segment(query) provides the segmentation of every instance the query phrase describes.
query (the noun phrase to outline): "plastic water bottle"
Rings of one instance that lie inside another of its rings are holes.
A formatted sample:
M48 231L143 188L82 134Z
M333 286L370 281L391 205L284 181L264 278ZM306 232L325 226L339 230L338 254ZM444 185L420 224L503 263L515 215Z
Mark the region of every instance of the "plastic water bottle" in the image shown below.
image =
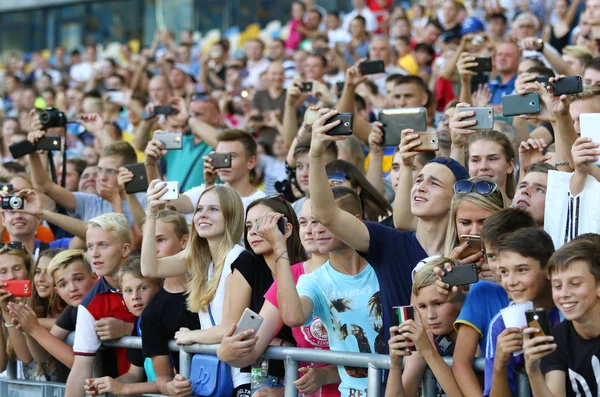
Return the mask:
M321 397L322 395L322 388L319 388L317 391L311 394L299 394L303 397ZM322 365L311 363L309 364L308 364L307 368L318 368L326 366L326 363L324 366L322 363Z
M268 383L268 368L269 364L267 359L260 358L256 362L252 364L251 373L251 393L253 393L261 388L270 387Z

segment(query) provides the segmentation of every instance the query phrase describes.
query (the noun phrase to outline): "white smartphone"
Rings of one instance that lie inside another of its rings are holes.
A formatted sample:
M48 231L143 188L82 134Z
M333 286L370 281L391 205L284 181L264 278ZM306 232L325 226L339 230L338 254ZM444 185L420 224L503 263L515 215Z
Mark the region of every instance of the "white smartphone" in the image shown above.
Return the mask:
M179 198L179 185L177 181L167 181L166 184L167 189L168 189L166 193L161 196L161 200L175 200Z
M248 330L254 330L254 333L247 337L246 340L254 337L258 331L263 321L263 318L248 308L246 308L243 313L237 325L234 335L241 333Z
M125 93L121 91L108 91L108 93L109 101L115 103L123 104L125 101Z
M580 115L580 132L582 137L587 137L591 138L593 142L600 144L600 128L597 127L600 126L600 113L584 113ZM596 164L600 165L600 159Z

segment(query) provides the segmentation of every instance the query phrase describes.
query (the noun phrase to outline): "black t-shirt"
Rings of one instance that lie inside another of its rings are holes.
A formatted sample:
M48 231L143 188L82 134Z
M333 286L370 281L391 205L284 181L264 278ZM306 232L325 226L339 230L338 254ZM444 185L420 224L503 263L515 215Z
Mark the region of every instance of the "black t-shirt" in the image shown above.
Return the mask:
M264 296L273 283L274 280L270 269L262 256L257 256L246 250L240 254L236 260L232 263L231 268L232 272L235 270L239 271L251 287L252 291L250 309L259 314L265 300ZM277 360L269 360L269 374L278 377L283 378L285 372L283 361ZM294 344L294 339L290 328L284 325L277 337ZM242 368L242 372L250 372L250 367Z
M566 377L565 388L567 397L584 396L597 396L599 392L598 373L600 366L600 336L592 339L583 339L577 333L571 321L566 320L554 327L551 331L557 345L557 349L553 353L541 359L541 369L544 374L556 370L564 372Z
M70 332L74 332L76 327L77 311L77 307L67 306L63 311L60 316L57 320L55 324L59 327L65 330Z
M179 354L175 352L169 352L168 346L168 342L174 338L175 333L182 327L186 327L192 330L200 329L200 324L198 314L187 311L186 300L184 293L171 293L161 289L148 304L142 314L141 331L142 329L143 357L149 357L165 355L170 355L177 371L179 370Z
M127 359L132 365L143 368L144 366L144 356L140 349L127 349L126 354ZM138 331L139 325L141 318L137 318L134 324L134 327L132 331L131 336L137 337L140 336Z

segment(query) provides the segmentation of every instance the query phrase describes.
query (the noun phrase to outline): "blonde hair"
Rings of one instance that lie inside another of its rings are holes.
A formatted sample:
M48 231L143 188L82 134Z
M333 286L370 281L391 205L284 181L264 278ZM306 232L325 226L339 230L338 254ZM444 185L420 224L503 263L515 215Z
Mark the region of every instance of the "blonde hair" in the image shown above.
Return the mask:
M137 155L134 148L128 143L123 141L117 141L108 145L103 148L100 157L119 157L121 160L121 165L137 163Z
M472 144L478 141L488 141L496 143L502 147L504 153L504 157L507 162L516 161L516 155L514 147L507 136L501 132L494 130L482 130L475 134L470 138L468 146L470 150ZM506 187L502 186L500 188L505 190L505 194L512 199L515 193L515 179L514 177L516 166L514 166L511 174L507 176Z
M184 215L180 214L174 210L168 209L164 209L159 212L155 220L172 225L175 233L179 239L182 239L184 236L189 234L189 228L188 224ZM144 221L145 224L145 218Z
M435 272L435 268L443 268L446 263L451 263L454 267L458 264L453 260L446 257L439 257L428 262L421 268L415 273L413 282L412 291L412 295L418 296L419 290L423 288L434 284L438 278Z
M83 250L68 249L70 250L65 250L59 253L51 260L47 269L48 274L56 283L55 276L56 272L63 270L67 268L72 264L77 261L81 261L84 269L87 273L92 274L91 266Z
M143 276L141 269L141 265L139 256L134 258L131 258L126 261L119 270L118 275L119 284L122 286L122 280L124 276L128 274L135 278L140 279L144 279L149 281L155 284L159 287L162 287L164 280L159 278L152 278Z
M467 201L485 210L495 212L505 208L505 197L499 185L496 191L488 195L481 195L474 190L466 194L454 194L451 202L448 226L446 235L444 255L448 258L451 254L453 249L457 246L459 242L457 230L456 214L459 204L464 201ZM483 177L473 177L468 180L472 182L485 181L496 184L491 179Z
M187 304L189 311L198 312L205 310L216 294L227 255L236 244L241 240L244 229L244 208L240 197L234 189L223 185L214 185L205 189L201 195L196 206L195 214L202 196L209 192L213 192L217 196L225 222L225 232L218 249L216 257L212 257L207 240L199 236L192 222L190 242L187 248L185 263L190 277L187 294ZM212 274L212 278L209 279L210 262L214 263Z
M106 232L112 232L121 243L132 245L132 238L129 224L125 216L119 213L107 213L98 216L90 220L86 226L86 231L93 227L97 227L100 228Z
M572 45L564 47L562 51L563 55L568 55L572 56L580 61L584 67L591 62L594 57L591 51L585 47L579 46Z

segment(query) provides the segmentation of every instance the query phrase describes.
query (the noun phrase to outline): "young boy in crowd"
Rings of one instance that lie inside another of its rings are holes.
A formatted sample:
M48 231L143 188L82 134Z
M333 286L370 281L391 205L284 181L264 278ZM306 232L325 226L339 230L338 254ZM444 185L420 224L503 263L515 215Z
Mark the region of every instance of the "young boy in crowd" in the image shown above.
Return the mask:
M91 266L82 250L65 250L56 255L51 261L47 269L48 274L54 282L54 290L68 305L49 332L38 321L34 310L24 305L11 305L11 311L18 320L21 331L25 333L30 350L34 359L39 363L45 363L51 355L69 368L73 367L74 356L72 347L64 342L68 335L75 330L78 306L97 280L96 274L91 271Z
M411 354L405 360L404 372L402 374L402 383L407 396L416 396L420 387L426 367L429 366L438 382L439 395L460 395L460 389L452 373L452 369L444 362L443 357L452 357L457 334L452 326L460 311L460 305L449 301L447 296L438 291L435 283L437 279L435 269L447 263L457 264L447 258L441 257L429 261L416 271L413 282L413 294L412 305L415 309L415 315L419 317L421 321L410 320L391 328L390 332L392 336L389 343L391 355L393 346L400 341L412 342L419 354ZM395 391L388 386L386 393L390 396L396 396ZM433 333L432 339L428 333Z
M123 214L109 213L98 216L88 222L86 236L87 254L94 270L100 279L88 293L78 307L75 337L73 348L75 356L72 369L67 380L65 397L83 397L85 393L84 387L86 379L91 377L95 356L103 341L131 335L135 316L127 310L120 292L118 272L130 255L132 240L129 224ZM108 351L113 353L109 364L112 371L108 375L117 377L127 372L130 364L125 357L125 349L117 348Z
M598 366L600 358L600 286L600 243L584 239L577 239L563 246L550 258L547 269L552 288L554 302L566 319L552 330L552 336L533 336L540 329L530 328L524 330L526 340L524 347L525 365L534 396L597 396L600 389Z
M146 378L144 367L144 358L140 349L128 349L126 356L131 365L127 373L115 379L109 376L86 380L85 387L86 393L92 396L108 393L119 395L134 395L154 393L160 393L156 382L143 382ZM128 309L137 319L131 336L141 336L141 315L147 305L160 289L163 283L163 279L149 278L142 276L139 258L132 258L127 261L119 271L118 276L124 300Z
M554 247L551 237L545 232L536 228L525 228L501 237L498 245L499 271L502 286L511 297L516 305L531 301L534 308L543 308L548 314L548 320L551 328L561 321L559 312L556 308L552 299L551 286L546 276L546 267L550 258L554 251ZM514 353L522 352L523 344L523 334L521 329L515 328L506 328L502 315L499 313L490 324L491 331L488 336L485 371L485 385L484 396L505 396L517 394L517 372L523 368L524 362L522 353L515 356Z
M473 368L473 360L478 354L478 350L485 353L490 321L498 312L509 304L510 300L506 292L499 283L497 252L498 240L502 236L523 228L535 227L535 222L531 215L522 209L509 208L494 213L484 221L481 235L482 247L485 254L484 273L488 272L495 281L481 280L471 286L465 298L459 315L454 325L457 333L456 347L454 353L452 371L463 392L467 395L472 392L483 394L479 379Z

